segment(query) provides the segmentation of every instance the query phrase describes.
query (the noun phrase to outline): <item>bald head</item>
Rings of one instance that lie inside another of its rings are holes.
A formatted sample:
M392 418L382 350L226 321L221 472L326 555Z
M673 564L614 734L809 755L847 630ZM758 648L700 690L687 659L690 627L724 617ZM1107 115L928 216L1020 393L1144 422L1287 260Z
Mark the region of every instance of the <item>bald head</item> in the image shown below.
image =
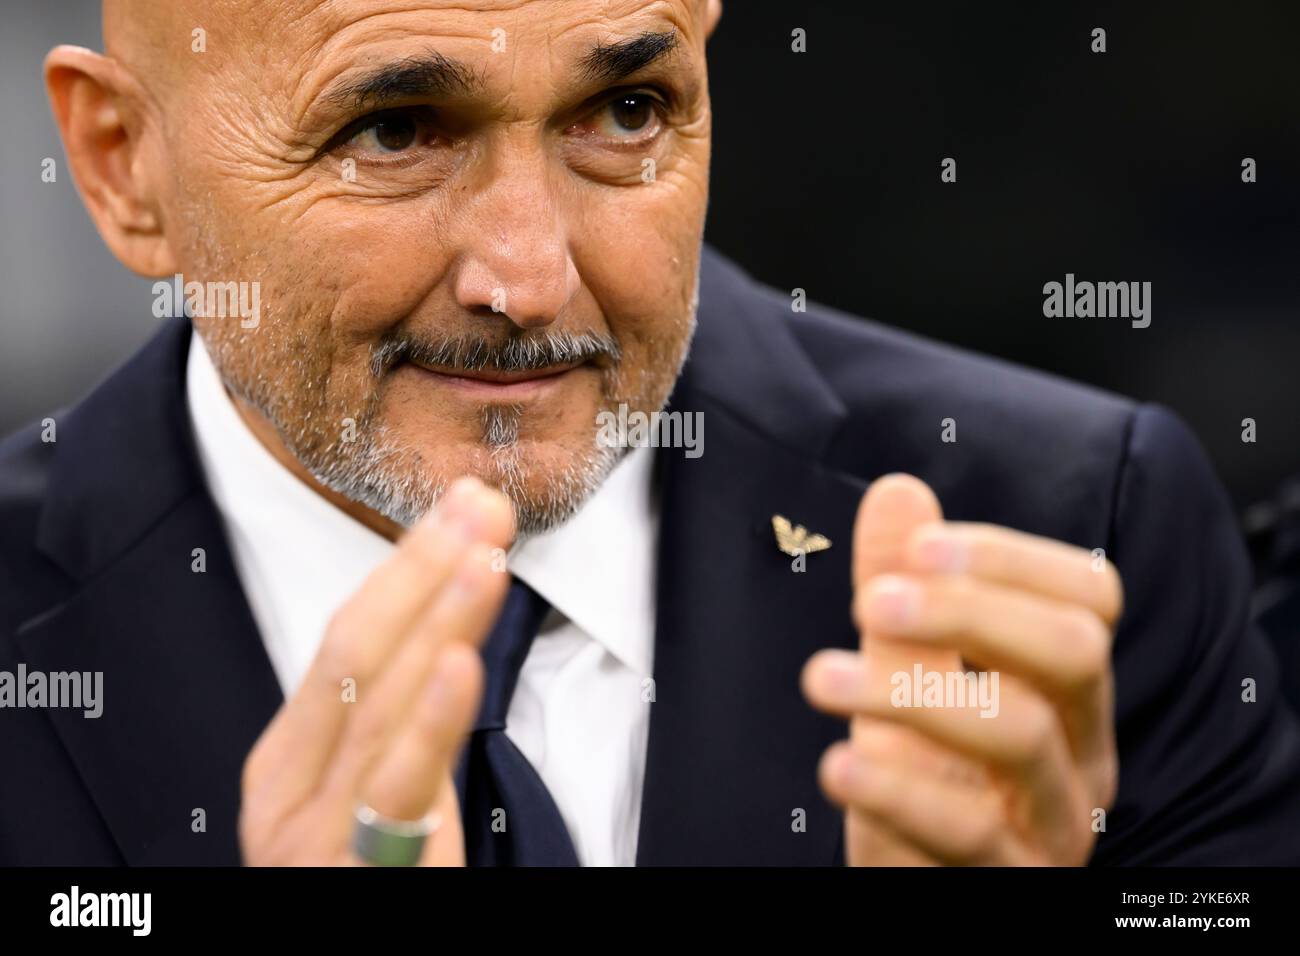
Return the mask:
M206 47L208 34L214 31L234 42L215 45L210 52L240 53L254 62L269 66L275 59L274 47L305 18L323 16L327 21L334 9L349 6L332 0L169 0L165 3L146 3L139 0L102 0L105 53L136 71L138 77L161 92L169 88L169 82L202 64L191 56L199 45ZM721 14L721 0L687 0L694 19L700 23L705 37L712 32ZM473 5L484 11L508 15L528 0L487 1ZM270 59L260 57L268 46L272 48ZM336 21L345 22L346 14Z
M171 0L165 3L144 3L139 0L104 0L102 14L104 46L107 55L130 69L140 81L154 91L164 90L185 72L185 67L196 65L188 55L192 47L193 31L205 22L231 16L235 5L227 0L204 2L200 0Z

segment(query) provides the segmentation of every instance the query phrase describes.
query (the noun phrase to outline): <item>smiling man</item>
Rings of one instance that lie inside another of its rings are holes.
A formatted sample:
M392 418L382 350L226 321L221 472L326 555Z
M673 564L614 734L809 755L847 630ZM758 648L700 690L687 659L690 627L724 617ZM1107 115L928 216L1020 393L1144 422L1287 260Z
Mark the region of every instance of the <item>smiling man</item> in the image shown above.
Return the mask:
M255 288L257 320L212 308L205 294L75 409L0 445L0 667L103 674L102 719L41 707L3 710L0 863L859 864L1300 861L1300 733L1279 700L1272 658L1246 621L1249 578L1230 510L1194 439L1169 413L929 344L818 308L803 313L703 245L711 128L705 49L722 13L717 0L439 3L434 0L236 0L150 4L112 0L104 5L106 53L59 46L47 59L48 90L78 186L99 233L127 269L202 289ZM608 437L601 422L656 419L667 406L708 424L708 445Z
M83 51L59 50L50 59L52 93L72 148L102 149L103 127L80 128L86 111L110 105L133 136L103 157L128 165L156 151L161 162L145 182L120 182L106 169L99 193L87 183L88 204L115 251L136 271L217 282L252 275L268 304L255 337L224 317L194 323L248 426L285 466L328 489L332 501L387 536L412 523L456 475L477 474L510 492L523 531L542 530L569 516L614 464L613 450L593 452L590 425L602 409L658 410L676 379L694 319L697 267L707 194L709 147L703 12L670 4L564 10L565 5L307 4L185 5L165 13L122 2L105 10L109 61ZM138 102L110 99L120 86L139 93Z

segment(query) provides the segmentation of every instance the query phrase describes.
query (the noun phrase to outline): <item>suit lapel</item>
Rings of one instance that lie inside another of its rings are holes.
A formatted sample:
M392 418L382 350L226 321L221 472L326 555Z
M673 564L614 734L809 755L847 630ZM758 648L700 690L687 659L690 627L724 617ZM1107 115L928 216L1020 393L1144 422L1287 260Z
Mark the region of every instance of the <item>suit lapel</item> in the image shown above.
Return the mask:
M820 794L815 771L823 750L846 732L844 723L813 712L799 690L799 674L807 658L824 646L857 646L850 618L850 529L865 483L824 469L817 461L844 413L771 305L759 310L740 299L735 268L705 259L697 339L672 404L675 410L704 413L704 455L686 460L680 450L661 449L661 525L654 675L655 679L637 862L645 865L740 864L828 865L836 860L843 830L840 815ZM774 513L831 538L831 549L808 555L802 573L777 549L771 522Z
M189 431L182 381L189 325L172 321L141 354L96 391L59 428L58 449L38 535L41 550L64 569L72 583L66 598L21 626L16 637L30 670L103 672L103 718L88 719L78 710L51 709L46 711L128 864L236 864L239 860L236 828L242 760L281 702L281 694L242 591L218 516L203 485Z

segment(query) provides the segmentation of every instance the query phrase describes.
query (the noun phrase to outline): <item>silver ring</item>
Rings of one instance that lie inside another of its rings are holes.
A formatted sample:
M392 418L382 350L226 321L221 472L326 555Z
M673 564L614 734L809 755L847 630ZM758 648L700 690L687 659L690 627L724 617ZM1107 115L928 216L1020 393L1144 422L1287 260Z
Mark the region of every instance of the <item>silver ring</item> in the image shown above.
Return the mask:
M438 814L430 814L420 820L412 821L385 817L367 805L361 804L356 808L352 845L354 853L364 862L377 866L412 866L418 863L427 839L436 832L442 822Z

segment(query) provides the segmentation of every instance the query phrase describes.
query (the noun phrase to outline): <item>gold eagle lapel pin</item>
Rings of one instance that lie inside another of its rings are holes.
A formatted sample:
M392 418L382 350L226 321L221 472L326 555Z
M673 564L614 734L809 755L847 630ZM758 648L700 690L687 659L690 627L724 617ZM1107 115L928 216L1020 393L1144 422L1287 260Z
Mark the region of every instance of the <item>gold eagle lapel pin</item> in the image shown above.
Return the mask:
M775 514L772 517L772 524L778 548L782 553L795 557L829 549L833 543L822 534L812 534L802 525L792 525L788 518Z

